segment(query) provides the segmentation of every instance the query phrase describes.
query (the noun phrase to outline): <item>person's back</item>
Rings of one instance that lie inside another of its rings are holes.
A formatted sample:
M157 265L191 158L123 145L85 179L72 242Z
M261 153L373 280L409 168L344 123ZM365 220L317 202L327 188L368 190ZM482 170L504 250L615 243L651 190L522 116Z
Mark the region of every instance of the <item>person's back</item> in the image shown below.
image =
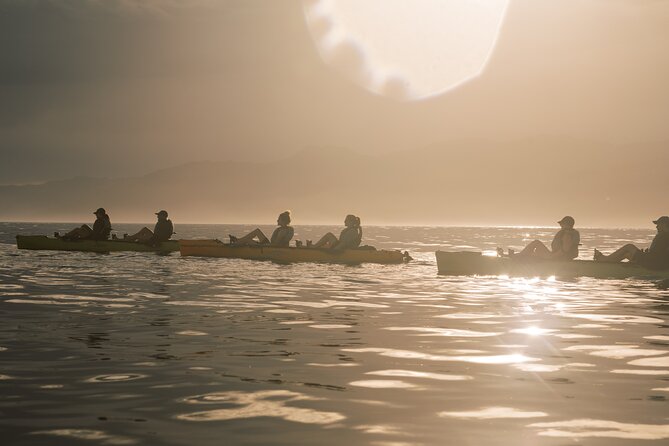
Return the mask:
M294 230L292 226L281 226L275 229L270 239L270 245L277 247L289 247L290 242L294 235Z

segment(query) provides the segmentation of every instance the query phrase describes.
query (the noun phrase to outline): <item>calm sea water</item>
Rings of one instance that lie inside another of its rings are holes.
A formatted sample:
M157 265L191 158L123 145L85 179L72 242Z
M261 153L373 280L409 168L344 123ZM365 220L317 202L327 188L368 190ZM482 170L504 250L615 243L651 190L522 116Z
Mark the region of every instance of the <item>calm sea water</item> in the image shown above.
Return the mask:
M437 276L434 250L492 250L498 246L519 248L535 237L549 241L552 229L386 227L365 228L365 244L410 251L415 259L411 264L350 266L307 264L284 265L240 260L187 258L135 253L101 254L17 251L13 235L66 231L72 224L0 224L0 436L3 444L124 445L301 445L305 444L434 445L608 445L667 444L669 440L669 293L646 281L518 279ZM607 250L629 241L647 245L654 232L634 230L582 230L584 258L597 246ZM223 237L252 227L177 225L179 238ZM296 238L306 241L335 228L297 226ZM138 230L139 225L114 225L120 233Z

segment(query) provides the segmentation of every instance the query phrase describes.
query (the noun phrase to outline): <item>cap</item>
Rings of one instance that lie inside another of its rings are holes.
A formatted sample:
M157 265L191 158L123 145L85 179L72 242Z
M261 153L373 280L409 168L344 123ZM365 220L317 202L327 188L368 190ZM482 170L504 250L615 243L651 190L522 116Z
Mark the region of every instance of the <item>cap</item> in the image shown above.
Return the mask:
M565 216L557 223L564 223L568 225L573 226L575 223L575 221L573 217L569 216Z
M100 214L106 214L106 212L104 208L98 208L94 213L95 215Z
M160 212L155 213L155 215L164 215L166 218L168 215L167 211L163 210L158 211Z
M668 224L669 222L669 216L662 216L657 219L658 220L653 221L654 224Z

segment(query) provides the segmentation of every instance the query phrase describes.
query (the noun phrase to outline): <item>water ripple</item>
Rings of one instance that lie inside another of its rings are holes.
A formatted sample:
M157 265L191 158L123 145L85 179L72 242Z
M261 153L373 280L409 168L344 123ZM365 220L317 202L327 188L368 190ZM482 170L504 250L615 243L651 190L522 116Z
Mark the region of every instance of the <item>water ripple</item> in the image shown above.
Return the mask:
M69 225L1 224L0 245L0 425L6 444L22 444L31 438L46 443L213 445L222 443L258 445L269 444L336 444L439 445L446 441L465 444L517 444L520 437L529 444L587 440L665 443L669 340L666 331L669 294L648 281L620 280L437 276L433 247L468 246L491 252L498 246L517 248L533 238L550 239L552 228L366 228L364 241L382 248L408 249L416 260L406 265L367 265L279 264L228 259L204 259L134 253L100 254L20 251L13 246L13 233L66 231ZM588 257L596 245L609 252L624 240L650 241L652 231L582 230L583 256ZM250 226L178 225L179 236L189 238L222 237L254 229ZM313 239L337 227L296 227L296 239ZM135 232L139 225L118 225L116 231Z
M215 393L185 398L184 402L192 404L208 404L227 403L242 406L233 408L219 409L181 414L176 417L181 420L192 421L220 421L244 418L267 417L281 418L287 421L310 424L330 424L346 419L343 415L333 412L320 411L312 409L288 406L288 403L298 401L316 401L316 398L295 392L282 390L262 391L252 393L246 393L233 391L229 392Z

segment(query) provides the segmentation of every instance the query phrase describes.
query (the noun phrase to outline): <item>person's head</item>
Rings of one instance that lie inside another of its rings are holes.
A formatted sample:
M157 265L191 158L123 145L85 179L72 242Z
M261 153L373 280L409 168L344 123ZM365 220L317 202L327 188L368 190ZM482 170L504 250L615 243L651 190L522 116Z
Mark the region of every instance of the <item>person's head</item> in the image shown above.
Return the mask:
M155 214L157 216L158 220L166 220L168 216L168 215L167 211L163 210L161 210Z
M656 225L658 232L669 232L669 216L661 216L661 217L654 221L652 222Z
M352 214L350 214L345 217L345 219L344 223L346 227L356 227L360 226L360 218Z
M559 221L558 222L561 227L565 229L569 229L574 227L575 221L573 217L569 216L565 216Z
M277 224L280 226L286 226L290 224L291 220L290 211L286 210L288 211L285 211L280 214L279 215L277 219Z
M104 208L99 208L94 212L94 216L95 214L97 218L103 218L106 216L106 212Z

